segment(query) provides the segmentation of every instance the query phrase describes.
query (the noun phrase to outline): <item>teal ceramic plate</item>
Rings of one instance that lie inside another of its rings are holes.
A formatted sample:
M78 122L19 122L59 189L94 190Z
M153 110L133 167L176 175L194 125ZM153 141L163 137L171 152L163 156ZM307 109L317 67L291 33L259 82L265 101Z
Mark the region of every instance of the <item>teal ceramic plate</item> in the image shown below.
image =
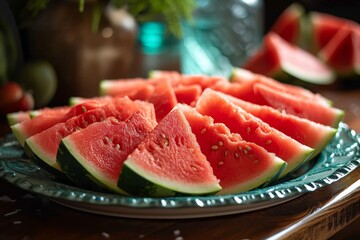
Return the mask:
M84 211L113 216L141 218L188 218L218 216L252 211L269 207L280 204L300 196L305 193L314 191L324 186L334 183L348 174L360 165L360 135L350 129L344 124L340 124L339 131L333 140L322 152L318 158L313 160L308 164L304 166L291 176L281 182L278 182L266 187L239 194L201 197L192 197L146 198L119 196L121 195L101 193L79 188L56 178L40 168L24 156L22 147L18 144L12 135L7 136L0 144L0 177L21 188L48 198L60 204Z

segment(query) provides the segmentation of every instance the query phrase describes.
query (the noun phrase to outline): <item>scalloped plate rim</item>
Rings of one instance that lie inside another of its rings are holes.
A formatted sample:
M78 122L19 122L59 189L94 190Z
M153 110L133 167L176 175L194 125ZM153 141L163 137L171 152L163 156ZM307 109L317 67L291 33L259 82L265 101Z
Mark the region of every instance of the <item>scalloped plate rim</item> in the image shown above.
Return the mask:
M339 135L350 134L353 140L352 145L356 145L357 149L356 154L352 159L341 165L341 164L330 174L320 179L316 179L312 181L303 183L301 186L291 186L285 189L284 186L299 178L306 177L307 172L297 178L281 183L243 193L226 195L198 196L171 197L161 198L148 198L125 196L96 192L61 183L48 178L43 178L35 179L21 173L12 171L8 169L4 169L4 165L0 163L0 177L17 186L27 191L46 197L59 204L72 208L93 213L112 216L143 218L182 218L207 217L232 214L252 211L284 203L300 196L305 193L313 191L337 181L345 176L355 169L360 165L359 149L360 141L360 135L343 123L339 126ZM37 185L30 183L30 187L27 187L23 184L15 182L29 179L35 181L42 180L43 184ZM52 184L60 188L57 192L53 190L51 191L46 189L47 184ZM44 172L44 171L31 162L26 161L30 166ZM310 168L309 173L320 162L325 160L319 160ZM335 146L340 140L344 143L343 138L335 137ZM16 159L0 159L0 161L13 161ZM330 157L328 152L323 158ZM6 143L6 139L1 141Z

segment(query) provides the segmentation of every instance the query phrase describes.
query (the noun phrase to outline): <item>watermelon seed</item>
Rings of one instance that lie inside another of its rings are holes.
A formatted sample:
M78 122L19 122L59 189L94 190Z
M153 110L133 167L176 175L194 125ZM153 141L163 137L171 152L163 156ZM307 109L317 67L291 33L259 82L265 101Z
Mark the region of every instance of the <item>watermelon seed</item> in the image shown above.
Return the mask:
M204 128L201 130L201 134L205 134L206 132L206 128Z
M244 148L243 152L245 155L249 152L245 149Z
M81 107L82 112L84 112L84 114L87 110L85 106L83 104Z
M219 161L218 164L220 166L221 166L225 163L223 161Z
M238 150L241 151L242 151L242 147L240 146L238 146Z
M165 139L166 139L166 135L163 133L161 133L161 137Z
M193 171L197 171L197 168L195 166L191 166L191 168Z
M218 142L219 146L223 146L225 144L221 141Z
M249 128L251 127L247 127L246 131L248 135L249 134L250 134L251 129Z
M245 146L245 150L250 151L251 149L251 147L247 145Z
M116 144L115 147L117 150L120 150L120 144Z
M211 148L212 150L216 150L220 147L217 145L212 145Z
M272 141L271 140L267 140L266 143L267 145L271 144Z
M228 153L228 151L227 149L224 153L225 158L226 157Z
M234 154L236 158L239 158L239 155L236 151Z
M169 141L166 139L164 139L164 144L165 146L169 146Z

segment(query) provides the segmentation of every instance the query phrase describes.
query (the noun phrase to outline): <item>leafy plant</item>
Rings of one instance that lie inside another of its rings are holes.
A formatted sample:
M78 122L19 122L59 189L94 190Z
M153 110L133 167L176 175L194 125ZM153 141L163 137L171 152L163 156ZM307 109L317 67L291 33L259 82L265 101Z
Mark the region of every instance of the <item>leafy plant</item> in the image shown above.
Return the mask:
M99 6L104 6L108 3L117 8L126 8L129 13L133 15L138 22L153 20L164 20L168 27L170 32L179 38L182 34L181 29L181 20L191 21L192 12L196 5L194 0L98 0ZM43 10L47 7L51 0L28 0L25 6L26 15L31 18L35 17ZM79 11L82 12L86 6L86 0L79 0ZM95 26L98 21L99 22L98 13L94 15Z

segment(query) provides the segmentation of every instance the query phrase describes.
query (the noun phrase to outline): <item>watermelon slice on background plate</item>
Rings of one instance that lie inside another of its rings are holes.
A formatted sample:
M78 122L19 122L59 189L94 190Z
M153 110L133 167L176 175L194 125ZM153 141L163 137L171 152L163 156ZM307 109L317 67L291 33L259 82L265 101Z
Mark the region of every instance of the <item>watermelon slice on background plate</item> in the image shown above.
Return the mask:
M277 19L269 31L276 33L288 42L297 45L302 45L306 34L304 31L304 27L306 16L304 8L298 3L293 3L285 9Z
M297 46L286 41L275 33L271 32L264 37L263 44L259 50L252 56L248 59L242 67L256 73L262 74L286 82L297 80L301 81L298 83L305 82L320 85L327 85L333 83L335 80L335 75L332 69L326 65L315 56Z

